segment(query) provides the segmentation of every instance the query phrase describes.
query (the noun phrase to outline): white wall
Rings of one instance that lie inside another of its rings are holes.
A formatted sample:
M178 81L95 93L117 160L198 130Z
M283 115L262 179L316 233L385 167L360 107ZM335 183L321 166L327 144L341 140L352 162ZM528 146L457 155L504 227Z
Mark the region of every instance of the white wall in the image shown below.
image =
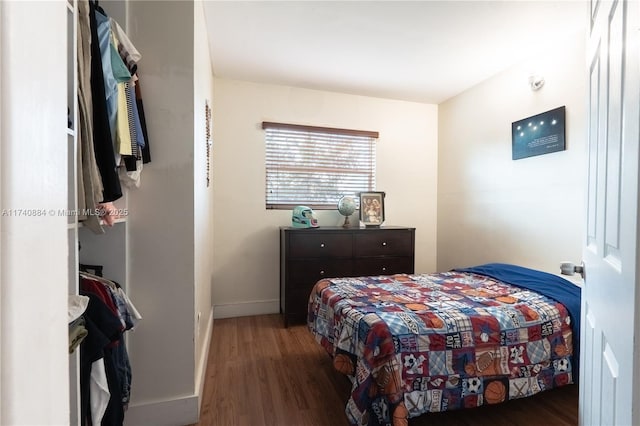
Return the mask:
M279 312L279 226L290 226L292 213L288 210L265 210L265 165L263 121L269 121L379 131L380 137L377 143L377 189L386 191L386 225L416 226L416 272L435 271L436 228L437 128L437 106L280 86L219 79L214 79L213 149L212 179L215 206L214 225L214 277L213 298L216 317ZM342 224L343 219L336 210L316 212L321 227Z
M208 346L213 324L213 313L211 295L213 268L213 185L207 186L207 164L205 102L211 107L213 100L213 77L202 0L196 0L194 6L194 145L194 250L195 284L195 334L196 392L201 398L207 359Z
M67 208L67 124L66 61L67 10L64 2L13 2L0 2L0 120L2 124L0 136L1 208L6 213L1 216L0 250L1 254L0 333L2 337L0 355L0 425L61 425L69 423L69 369L67 307L68 281L67 217L49 213ZM24 209L37 215L29 215L14 209Z
M440 105L439 116L438 233L438 270L490 262L508 262L556 273L562 260L580 261L583 225L586 154L586 84L584 35L580 34L544 48L540 54L534 54L530 62L516 66L455 97ZM566 105L566 151L512 161L511 156L511 122ZM534 67L544 75L547 84L535 93L528 87L527 78Z
M133 369L132 402L124 420L130 425L149 425L188 424L197 418L198 402L195 390L195 315L196 293L194 236L196 232L194 205L195 200L194 179L194 3L190 1L130 1L128 5L128 30L130 38L142 55L139 65L140 81L149 136L152 162L144 166L140 188L129 192L130 295L144 318L129 338L129 352Z

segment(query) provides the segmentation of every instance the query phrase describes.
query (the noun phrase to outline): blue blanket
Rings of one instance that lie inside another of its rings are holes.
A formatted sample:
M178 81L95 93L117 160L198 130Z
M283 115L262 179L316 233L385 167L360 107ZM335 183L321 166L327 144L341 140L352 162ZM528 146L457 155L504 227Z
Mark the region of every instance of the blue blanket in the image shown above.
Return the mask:
M506 283L537 292L561 303L566 307L571 317L574 350L573 354L574 380L577 381L577 376L579 356L581 296L581 288L556 275L515 265L498 263L491 263L468 268L453 269L459 272L470 272L490 277Z

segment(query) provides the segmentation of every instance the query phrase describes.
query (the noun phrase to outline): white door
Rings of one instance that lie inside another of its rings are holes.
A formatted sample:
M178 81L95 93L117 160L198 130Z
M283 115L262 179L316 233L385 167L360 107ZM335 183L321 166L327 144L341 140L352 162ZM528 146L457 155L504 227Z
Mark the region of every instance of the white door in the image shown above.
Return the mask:
M582 297L580 385L580 425L640 425L639 394L635 387L640 361L634 357L634 335L640 328L638 321L638 263L638 184L640 124L640 71L639 66L640 6L637 1L615 1L593 0L590 6L589 42L587 51L589 75L589 149L586 238L583 253L586 274Z

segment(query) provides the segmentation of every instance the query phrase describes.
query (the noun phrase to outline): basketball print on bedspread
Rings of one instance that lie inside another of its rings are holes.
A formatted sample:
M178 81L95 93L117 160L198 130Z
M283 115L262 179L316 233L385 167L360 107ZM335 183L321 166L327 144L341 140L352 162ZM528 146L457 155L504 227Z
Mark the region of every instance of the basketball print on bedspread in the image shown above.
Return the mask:
M349 354L345 353L337 353L333 360L333 365L336 370L346 375L353 376L355 371L354 362Z
M508 381L504 380L494 380L485 382L484 399L488 404L496 404L505 401L507 395Z

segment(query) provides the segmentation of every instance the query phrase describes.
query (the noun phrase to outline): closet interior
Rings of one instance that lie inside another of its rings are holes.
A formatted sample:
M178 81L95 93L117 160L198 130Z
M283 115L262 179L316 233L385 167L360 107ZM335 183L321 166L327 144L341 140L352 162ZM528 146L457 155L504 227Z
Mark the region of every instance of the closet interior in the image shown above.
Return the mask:
M150 162L150 152L137 69L141 55L127 37L126 3L122 1L67 0L67 87L68 109L67 131L68 173L68 229L70 393L70 425L122 425L136 374L131 370L126 349L130 332L143 317L128 296L130 263L128 251L128 196L135 196L135 188L140 186L143 164Z

